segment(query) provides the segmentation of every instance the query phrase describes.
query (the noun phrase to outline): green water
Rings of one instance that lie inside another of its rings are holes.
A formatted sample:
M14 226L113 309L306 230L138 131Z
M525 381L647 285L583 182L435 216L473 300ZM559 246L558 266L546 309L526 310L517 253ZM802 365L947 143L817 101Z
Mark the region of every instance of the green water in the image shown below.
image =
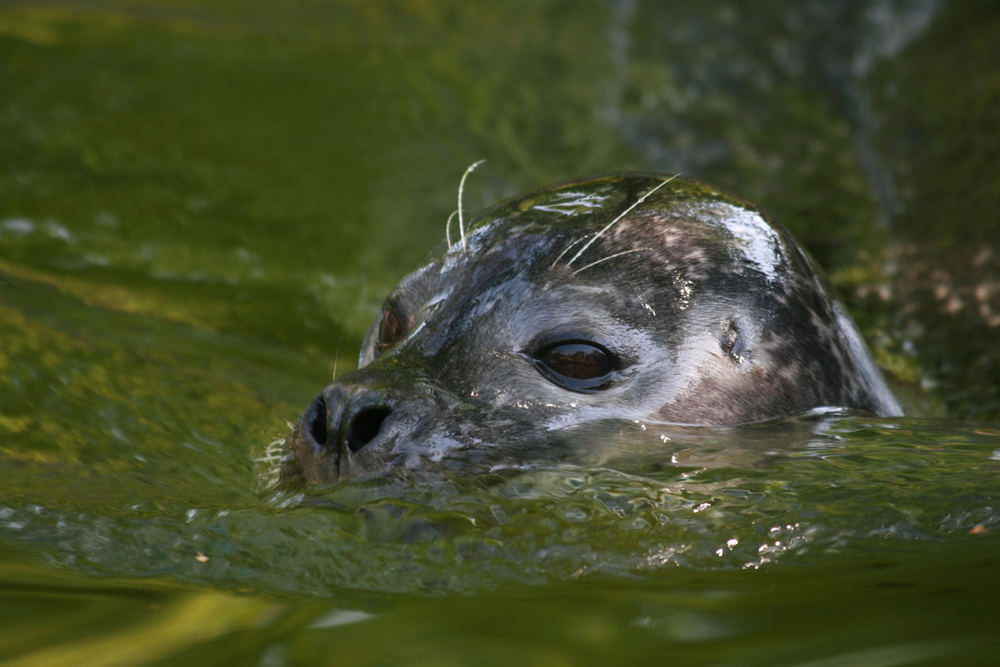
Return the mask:
M712 3L295 3L177 2L8 3L0 12L0 660L15 664L623 664L828 665L993 664L1000 646L995 610L1000 588L1000 346L1000 189L997 182L1000 14L992 3ZM632 429L608 439L606 452L576 465L526 467L474 478L441 476L301 491L273 488L268 449L334 372L351 370L363 333L386 292L440 240L463 168L484 157L465 194L472 209L562 179L611 170L654 170L708 180L759 203L792 231L824 265L912 416L893 420L829 412L735 430Z

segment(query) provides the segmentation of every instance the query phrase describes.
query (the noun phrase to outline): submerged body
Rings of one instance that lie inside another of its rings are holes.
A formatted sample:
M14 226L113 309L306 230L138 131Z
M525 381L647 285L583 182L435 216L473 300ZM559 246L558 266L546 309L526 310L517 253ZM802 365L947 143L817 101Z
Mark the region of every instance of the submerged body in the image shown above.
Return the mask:
M321 483L427 465L491 466L557 454L572 457L573 431L589 424L627 421L696 425L735 425L793 414L821 406L849 407L889 416L902 413L845 311L830 298L806 256L787 233L747 203L701 184L644 175L615 175L566 184L496 205L473 220L468 234L402 280L388 298L364 342L358 369L326 388L307 409L287 441L281 476L287 480Z

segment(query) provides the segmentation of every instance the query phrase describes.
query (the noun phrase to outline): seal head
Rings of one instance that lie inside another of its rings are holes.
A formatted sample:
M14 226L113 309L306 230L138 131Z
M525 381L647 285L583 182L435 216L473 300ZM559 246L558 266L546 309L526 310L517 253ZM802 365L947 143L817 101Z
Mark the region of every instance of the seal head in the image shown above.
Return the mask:
M358 369L326 388L310 405L287 440L281 476L286 480L322 483L437 465L481 468L550 456L573 456L566 434L587 423L624 420L689 425L734 425L794 414L821 406L854 408L886 416L902 413L846 312L828 294L812 264L789 234L748 203L702 184L647 175L614 175L565 184L499 204L476 217L464 239L440 250L430 262L404 278L389 296L364 341Z

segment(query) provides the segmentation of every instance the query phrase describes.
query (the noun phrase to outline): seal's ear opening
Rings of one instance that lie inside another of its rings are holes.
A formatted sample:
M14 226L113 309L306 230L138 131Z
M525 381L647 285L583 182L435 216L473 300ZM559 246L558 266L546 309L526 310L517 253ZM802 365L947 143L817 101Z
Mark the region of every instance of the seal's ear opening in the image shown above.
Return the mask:
M742 329L735 320L730 320L723 330L719 338L719 342L722 349L735 364L739 364L746 360L749 355L749 342Z

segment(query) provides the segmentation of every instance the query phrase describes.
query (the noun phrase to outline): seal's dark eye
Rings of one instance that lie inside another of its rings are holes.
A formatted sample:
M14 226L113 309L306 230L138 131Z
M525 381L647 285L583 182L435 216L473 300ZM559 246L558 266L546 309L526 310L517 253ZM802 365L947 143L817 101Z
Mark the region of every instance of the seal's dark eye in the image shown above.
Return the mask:
M380 320L377 338L375 344L375 353L380 354L400 341L407 334L407 325L403 315L394 307L388 306L383 308Z
M596 391L606 388L613 379L619 364L617 358L610 352L601 346L594 343L582 341L565 341L545 346L533 355L533 362L537 370L550 381L568 390L582 392Z

